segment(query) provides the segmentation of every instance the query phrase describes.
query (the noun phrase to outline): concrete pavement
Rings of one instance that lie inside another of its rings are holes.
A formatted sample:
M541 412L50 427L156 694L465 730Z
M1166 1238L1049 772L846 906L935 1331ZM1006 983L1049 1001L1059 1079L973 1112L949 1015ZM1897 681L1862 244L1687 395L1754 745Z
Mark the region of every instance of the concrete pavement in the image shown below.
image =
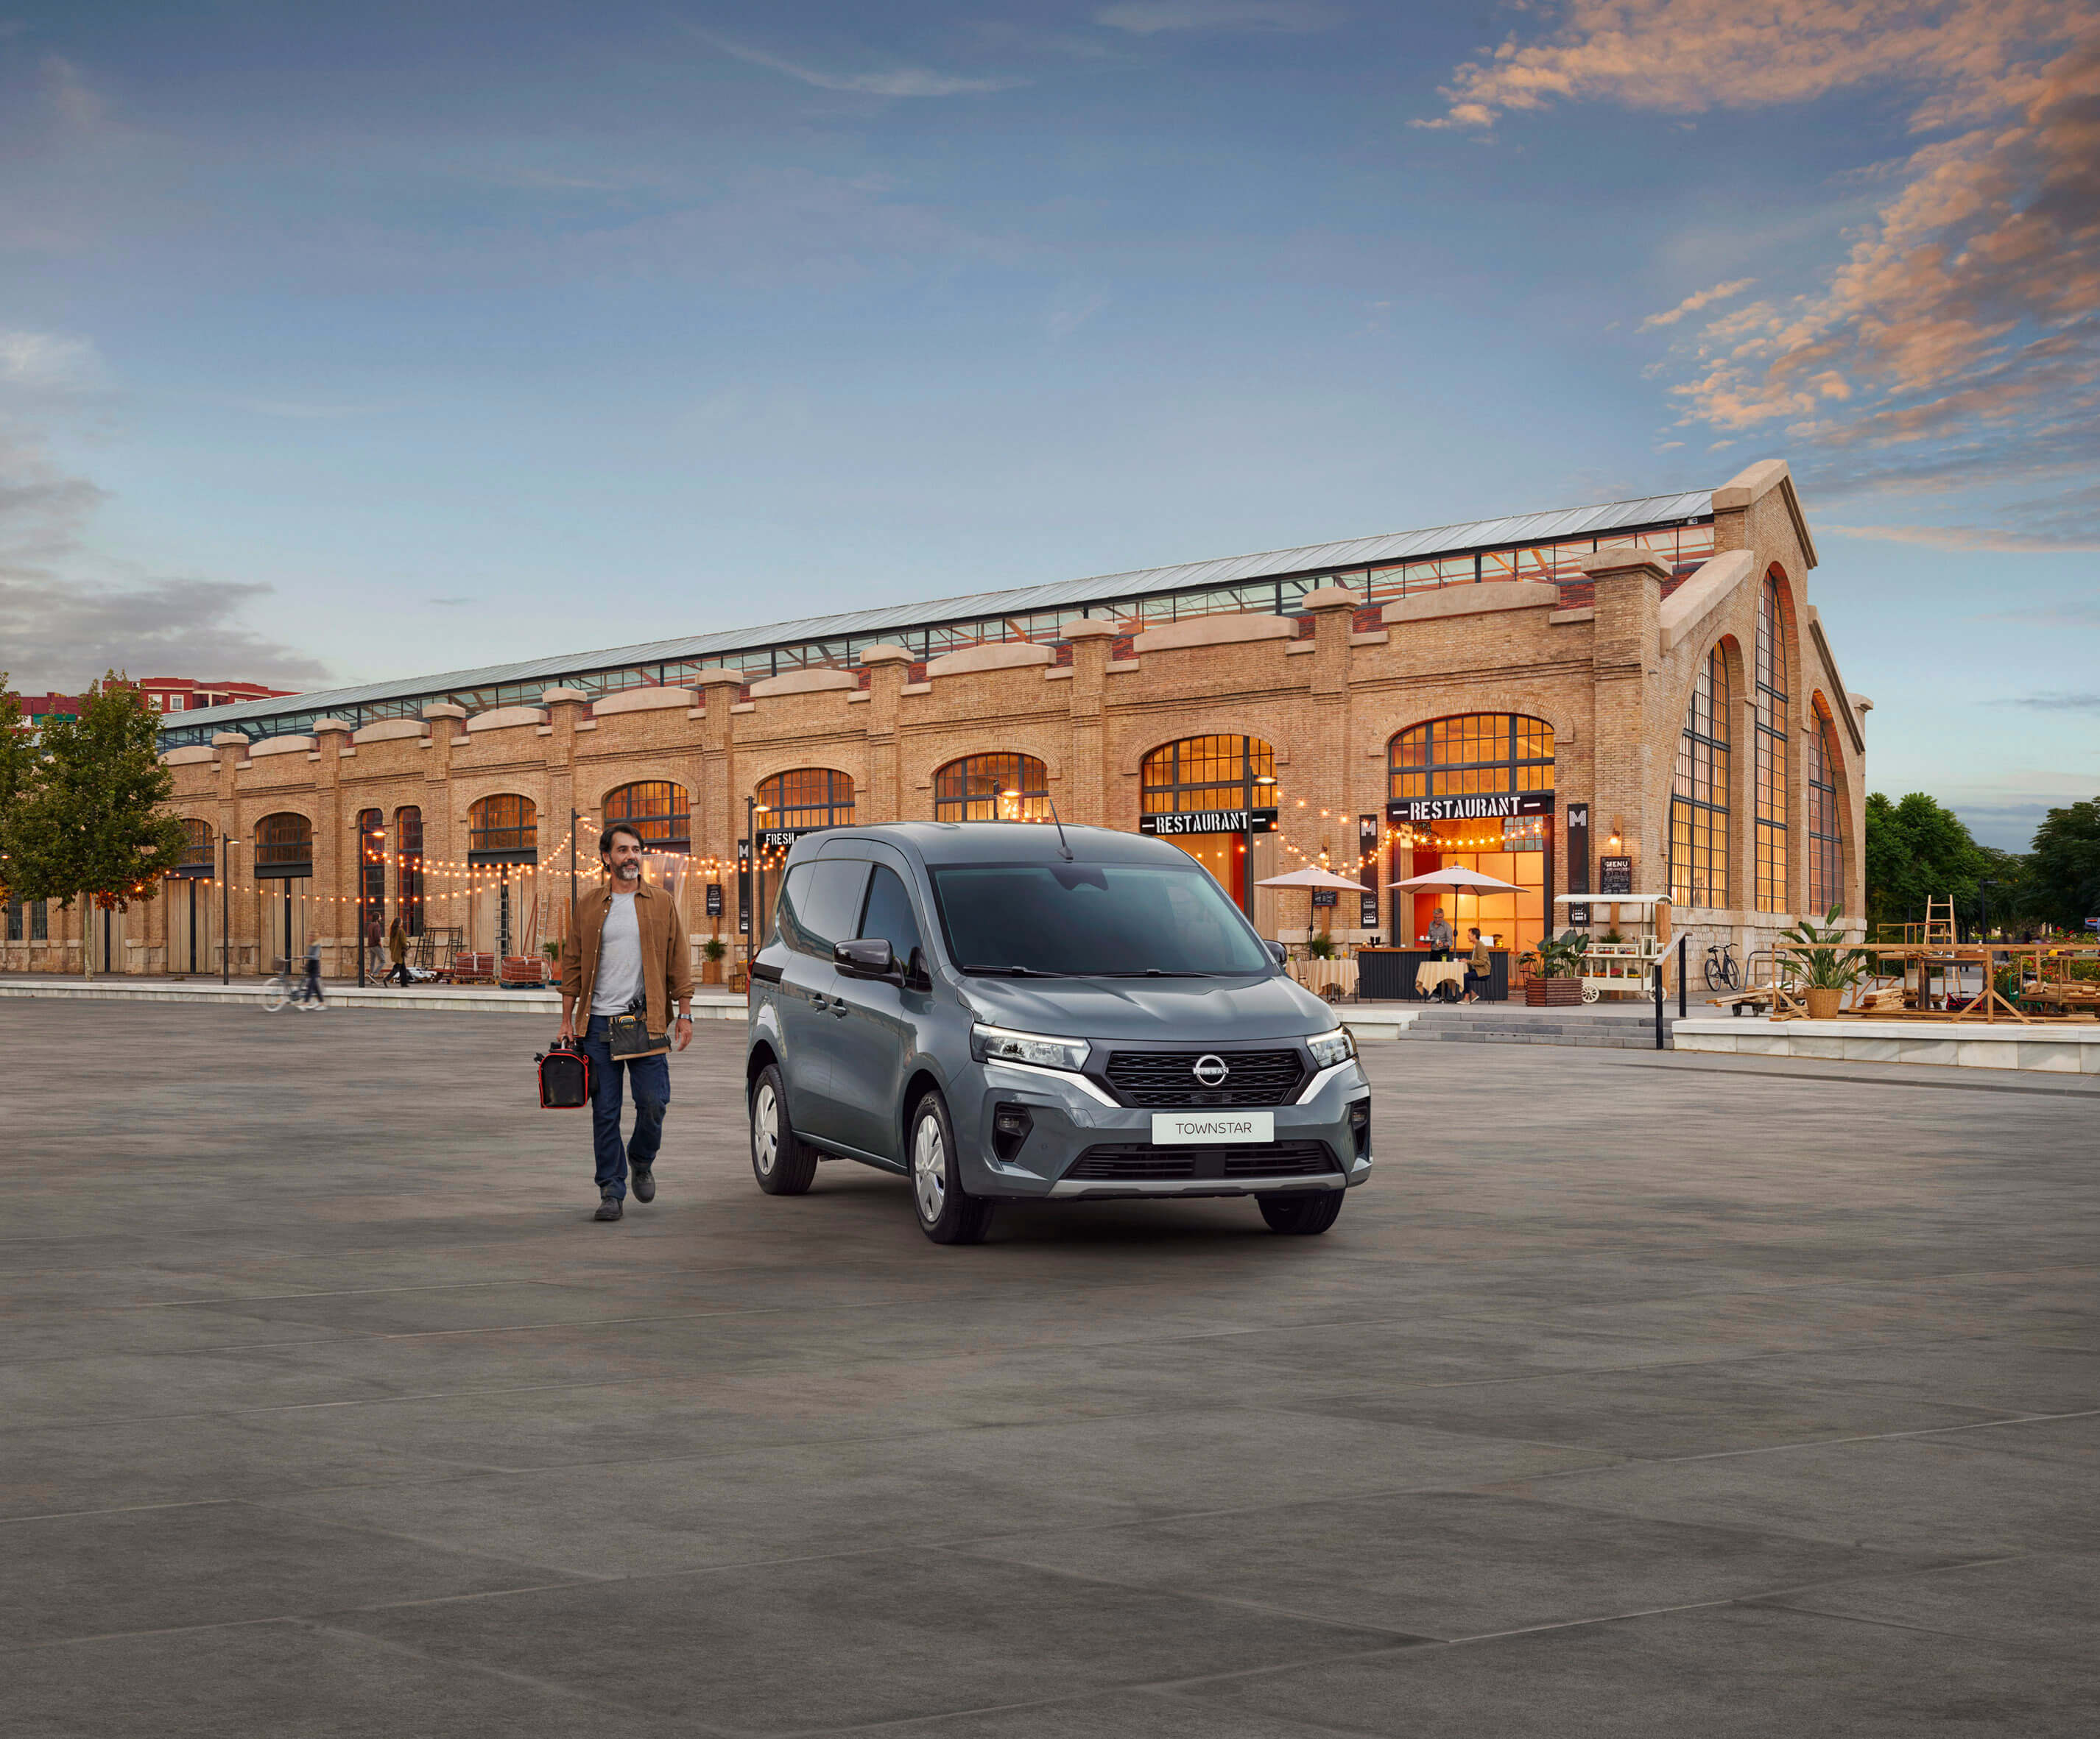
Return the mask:
M2096 1094L1916 1068L1887 1083L1815 1064L1518 1047L1374 1045L1378 1173L1322 1239L1277 1238L1238 1203L1009 1210L981 1249L937 1249L915 1232L901 1181L830 1164L805 1198L761 1196L744 1159L735 1031L709 1026L675 1066L659 1201L593 1225L585 1118L536 1110L526 1025L344 1009L307 1020L241 1007L0 1003L0 1729L12 1736L786 1734L1270 1739L1325 1735L1963 1735L2082 1733L2100 1697Z

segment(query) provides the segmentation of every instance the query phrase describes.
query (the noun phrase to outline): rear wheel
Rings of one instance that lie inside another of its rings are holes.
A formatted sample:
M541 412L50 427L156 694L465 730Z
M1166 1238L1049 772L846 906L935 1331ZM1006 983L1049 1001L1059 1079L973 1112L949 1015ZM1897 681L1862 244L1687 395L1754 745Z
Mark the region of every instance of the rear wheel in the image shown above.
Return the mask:
M937 1244L972 1244L982 1242L988 1232L992 1216L991 1203L969 1196L962 1187L951 1123L943 1099L938 1091L929 1091L914 1110L908 1145L912 1165L911 1185L915 1210L922 1231Z
M1256 1199L1265 1222L1273 1231L1288 1235L1317 1235L1328 1230L1338 1219L1345 1192L1339 1189L1259 1196Z
M760 1189L770 1194L787 1195L806 1193L814 1180L818 1162L818 1153L793 1132L787 1114L783 1083L778 1066L769 1064L761 1070L752 1087L750 1104L752 1162Z
M285 978L281 975L271 977L267 982L262 994L262 1001L265 1009L274 1013L285 1005L288 995L288 986Z

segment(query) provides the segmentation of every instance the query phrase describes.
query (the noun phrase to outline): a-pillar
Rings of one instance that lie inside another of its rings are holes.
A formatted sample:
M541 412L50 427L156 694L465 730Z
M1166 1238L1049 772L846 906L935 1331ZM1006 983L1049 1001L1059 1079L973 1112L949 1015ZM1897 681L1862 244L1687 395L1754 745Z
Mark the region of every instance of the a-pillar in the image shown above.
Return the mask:
M1652 552L1629 545L1600 550L1581 558L1582 569L1593 582L1594 792L1591 814L1592 850L1616 831L1621 836L1619 854L1632 858L1633 891L1665 893L1669 797L1677 737L1659 682L1661 588L1669 570Z
M1075 823L1097 825L1117 825L1106 760L1104 710L1106 670L1118 630L1111 622L1083 620L1067 625L1063 634L1071 647L1074 674L1068 688L1070 723L1070 752L1060 809L1064 818Z
M863 819L873 823L902 819L902 788L898 725L901 693L908 677L911 655L906 647L892 644L879 644L865 648L858 662L869 673L868 713L865 720L870 801Z

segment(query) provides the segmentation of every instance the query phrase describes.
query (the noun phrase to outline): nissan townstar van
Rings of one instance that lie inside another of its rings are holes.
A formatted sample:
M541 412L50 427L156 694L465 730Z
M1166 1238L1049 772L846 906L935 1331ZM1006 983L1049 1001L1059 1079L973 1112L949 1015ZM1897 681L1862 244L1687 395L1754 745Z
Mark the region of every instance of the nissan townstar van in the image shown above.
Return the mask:
M1208 872L1171 843L1104 829L1026 823L902 823L828 830L796 840L786 862L776 911L751 972L747 1079L752 1167L761 1190L782 1196L807 1191L821 1159L849 1159L906 1177L921 1230L938 1243L980 1242L999 1202L1251 1196L1274 1231L1316 1235L1335 1224L1346 1192L1370 1174L1370 1092L1351 1038L1327 1006L1297 983Z

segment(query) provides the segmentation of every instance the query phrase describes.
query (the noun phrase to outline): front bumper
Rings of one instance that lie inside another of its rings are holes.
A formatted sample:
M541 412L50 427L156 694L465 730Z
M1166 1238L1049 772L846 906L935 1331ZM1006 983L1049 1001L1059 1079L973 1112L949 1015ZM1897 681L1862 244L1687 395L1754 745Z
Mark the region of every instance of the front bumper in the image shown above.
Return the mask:
M1318 1071L1302 1088L1294 1104L1273 1106L1275 1145L1319 1141L1328 1147L1339 1169L1269 1174L1245 1169L1246 1159L1236 1159L1234 1175L1184 1177L1074 1177L1065 1175L1092 1149L1150 1144L1153 1111L1117 1104L1092 1080L1061 1070L1008 1062L984 1063L977 1141L964 1144L975 1159L967 1185L972 1194L1023 1199L1178 1198L1325 1191L1349 1188L1366 1181L1373 1167L1370 1151L1357 1154L1348 1108L1370 1097L1369 1085L1355 1059ZM993 1140L995 1109L1004 1105L1025 1107L1030 1123L1026 1140L1003 1159ZM1179 1150L1201 1155L1202 1147Z

